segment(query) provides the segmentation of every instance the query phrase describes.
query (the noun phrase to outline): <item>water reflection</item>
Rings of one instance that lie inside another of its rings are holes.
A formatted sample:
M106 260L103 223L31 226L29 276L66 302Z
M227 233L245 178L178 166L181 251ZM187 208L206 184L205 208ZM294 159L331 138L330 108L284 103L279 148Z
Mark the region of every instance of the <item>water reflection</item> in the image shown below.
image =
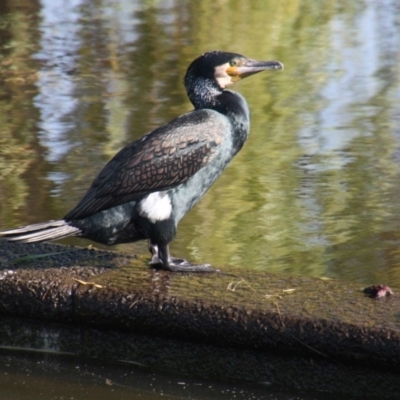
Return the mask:
M365 282L380 280L400 287L399 224L399 113L397 105L400 94L398 63L399 56L398 5L394 0L379 2L350 2L298 0L254 2L169 2L91 1L70 0L61 9L48 0L39 3L27 1L21 9L16 3L0 6L1 56L0 82L2 114L0 128L0 224L2 228L61 217L79 200L98 171L121 146L190 109L181 80L189 62L200 53L212 49L225 49L261 59L279 59L286 64L282 74L263 74L235 86L248 100L253 115L251 137L240 154L204 199L181 223L173 249L176 253L195 261L321 276L328 276ZM138 247L122 246L123 251L137 251Z
M147 400L164 399L195 399L199 400L206 399L224 400L229 399L289 400L294 398L298 400L331 400L337 398L333 395L308 392L304 390L291 390L275 386L271 387L269 383L254 383L219 381L208 378L191 377L181 374L166 373L161 371L155 372L139 365L131 364L120 364L103 361L72 358L53 354L45 354L13 351L9 354L2 349L0 369L0 380L2 399L46 400L63 399L85 399L120 400L143 399Z
M73 145L68 138L68 131L74 128L73 121L68 121L68 116L74 112L78 104L78 100L74 96L75 83L69 71L75 71L78 55L78 51L81 45L78 35L81 27L79 23L79 13L76 7L82 2L78 0L66 2L63 8L63 12L60 12L59 7L56 3L43 0L41 4L40 14L41 22L38 28L41 34L40 49L32 58L41 61L41 67L38 73L37 87L39 92L34 100L34 105L40 112L40 119L37 123L38 133L40 144L46 149L45 158L50 162L57 162L70 151ZM50 174L52 178L60 183L66 174Z

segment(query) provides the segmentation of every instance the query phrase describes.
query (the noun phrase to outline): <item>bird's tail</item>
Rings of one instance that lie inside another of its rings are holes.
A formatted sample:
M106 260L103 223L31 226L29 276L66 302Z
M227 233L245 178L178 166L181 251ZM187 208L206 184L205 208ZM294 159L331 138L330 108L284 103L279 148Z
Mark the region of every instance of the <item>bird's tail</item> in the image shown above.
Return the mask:
M79 234L80 230L79 228L72 226L65 220L59 220L57 221L51 221L25 226L10 230L0 232L0 238L3 237L9 241L16 241L26 243L42 242L43 241L61 239L70 236Z

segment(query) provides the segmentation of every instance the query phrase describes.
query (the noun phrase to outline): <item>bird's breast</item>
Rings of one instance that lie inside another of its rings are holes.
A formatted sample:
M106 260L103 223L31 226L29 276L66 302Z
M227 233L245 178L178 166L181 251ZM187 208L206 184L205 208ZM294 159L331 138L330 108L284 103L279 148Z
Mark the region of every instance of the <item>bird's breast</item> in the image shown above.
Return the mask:
M173 208L173 216L176 223L199 201L220 175L236 153L236 149L233 147L232 138L228 136L219 147L217 154L210 163L206 165L184 183L169 191L171 197Z

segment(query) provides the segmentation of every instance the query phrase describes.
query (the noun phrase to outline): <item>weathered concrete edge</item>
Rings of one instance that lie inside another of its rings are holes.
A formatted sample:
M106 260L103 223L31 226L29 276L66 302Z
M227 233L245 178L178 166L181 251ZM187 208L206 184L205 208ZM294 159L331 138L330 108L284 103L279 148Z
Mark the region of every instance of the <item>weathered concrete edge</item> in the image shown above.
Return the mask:
M3 275L0 281L0 314L39 319L93 327L100 329L120 331L182 341L182 340L222 347L233 348L272 353L285 356L291 355L319 359L329 359L333 361L361 367L369 365L373 368L382 369L400 373L400 330L379 327L359 326L351 323L324 319L311 319L281 313L279 309L269 310L243 308L238 305L226 305L204 299L184 299L166 294L150 294L146 291L133 293L129 291L107 287L99 288L92 284L84 285L71 276L80 277L81 273L95 275L104 270L87 267L74 267L59 270L44 282L43 271L38 272L35 280L36 270L22 271Z
M399 351L400 336L397 322L377 327L321 318L307 318L282 312L278 308L242 307L239 302L226 304L201 296L197 298L169 294L177 291L157 292L152 285L146 290L133 290L131 285L121 288L106 285L97 288L95 284L81 284L79 280L91 282L91 277L101 278L107 269L100 267L67 267L38 269L25 267L14 269L3 268L0 275L0 346L48 349L93 357L109 358L198 374L256 381L265 381L292 386L366 395L374 394L379 398L400 398ZM146 278L162 275L170 283L168 273L151 271ZM397 314L398 302L395 298L390 307ZM19 322L11 329L9 322L14 318ZM117 276L121 275L119 270L114 270Z

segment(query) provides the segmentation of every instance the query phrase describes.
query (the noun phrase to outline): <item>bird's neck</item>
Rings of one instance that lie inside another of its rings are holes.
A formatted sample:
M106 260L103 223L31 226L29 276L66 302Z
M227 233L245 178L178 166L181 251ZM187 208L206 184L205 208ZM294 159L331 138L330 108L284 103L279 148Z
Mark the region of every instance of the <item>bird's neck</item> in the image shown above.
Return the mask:
M233 129L233 145L235 149L235 153L239 151L248 137L250 126L250 111L245 98L236 92L228 90L224 90L218 98L219 102L218 106L213 109L227 116Z
M238 93L228 90L223 89L212 79L187 79L186 84L187 93L190 100L196 109L212 109L221 113L232 119L238 119L249 122L249 109L246 100Z
M197 79L190 76L186 78L185 87L186 85L187 94L190 100L196 109L214 109L220 104L219 97L223 92L223 90L218 86L214 80L208 79Z
M236 151L239 151L248 136L250 125L250 112L246 100L239 93L232 91L223 89L212 79L192 79L188 78L185 82L188 96L196 110L201 109L212 109L226 116L229 120L232 126L233 140Z

